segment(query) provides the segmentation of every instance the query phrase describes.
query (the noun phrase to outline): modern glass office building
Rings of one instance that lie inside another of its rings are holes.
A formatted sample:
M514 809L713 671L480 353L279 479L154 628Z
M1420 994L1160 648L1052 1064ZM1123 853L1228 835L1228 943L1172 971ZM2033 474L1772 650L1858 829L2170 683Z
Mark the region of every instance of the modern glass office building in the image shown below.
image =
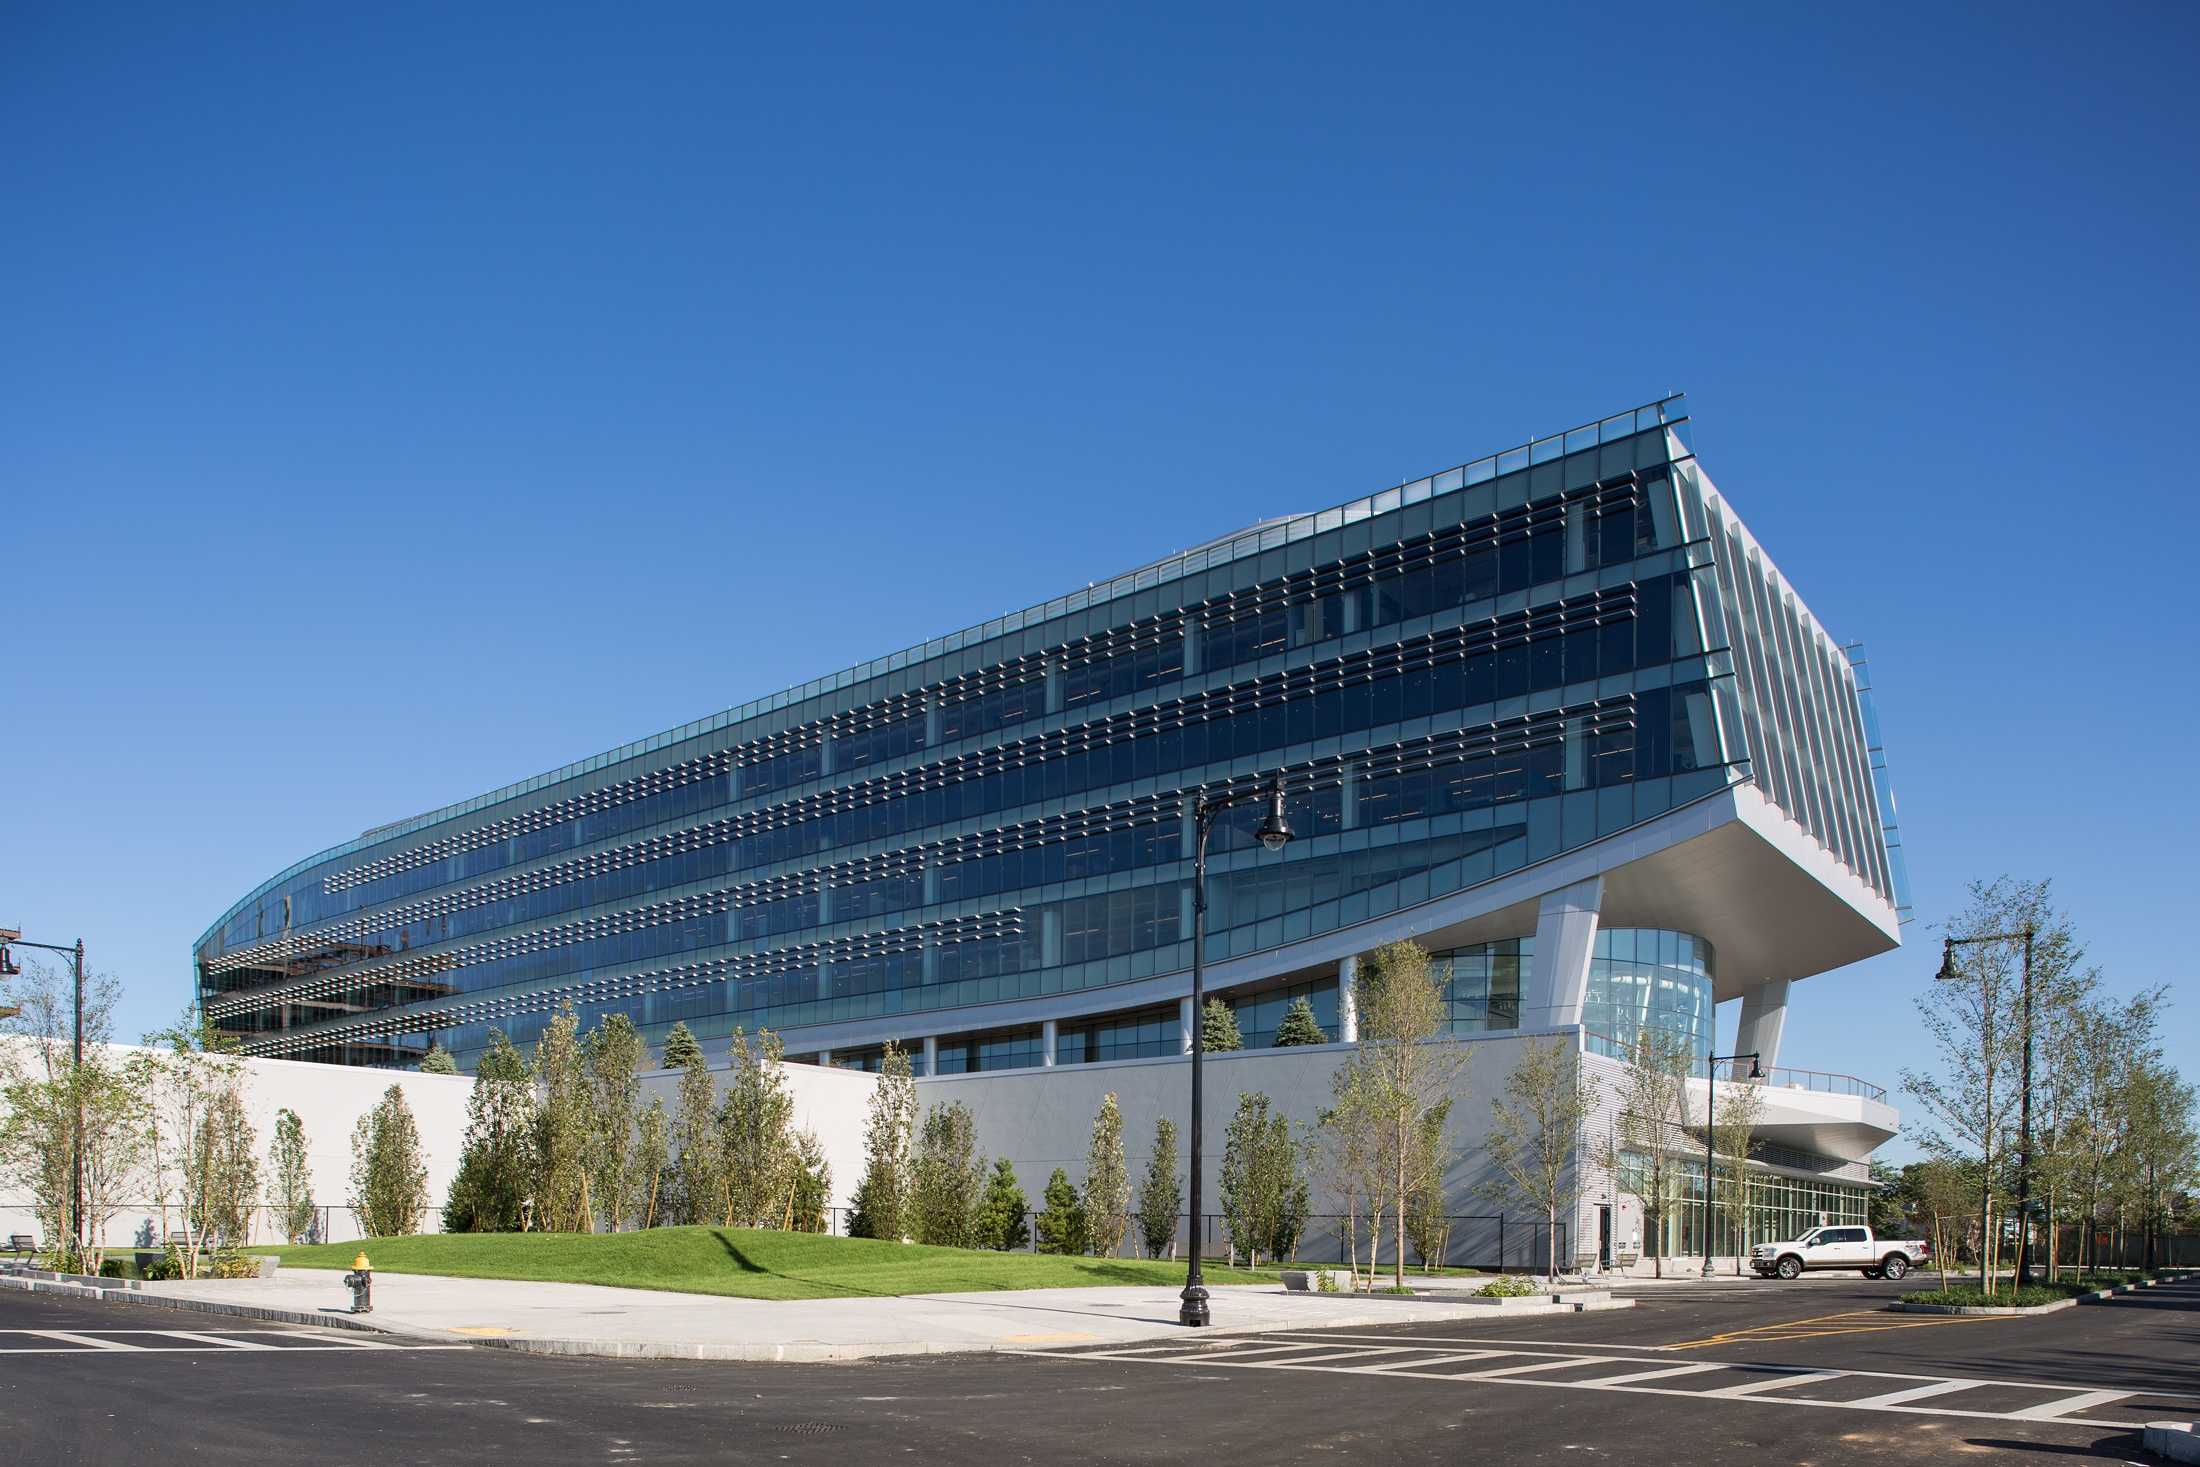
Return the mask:
M1177 1054L1189 1043L1190 809L1196 798L1283 776L1294 840L1276 856L1251 839L1255 807L1217 829L1211 852L1209 975L1255 1046L1272 1037L1288 999L1306 995L1333 1036L1351 1032L1351 964L1380 941L1413 935L1448 966L1454 1029L1478 1035L1579 1026L1590 1050L1615 1054L1646 1024L1709 1052L1715 1003L1742 998L1744 1027L1772 1062L1791 982L1893 946L1905 898L1884 762L1855 658L1821 628L1694 460L1683 402L1674 397L1323 511L1275 519L1079 591L334 846L271 878L217 919L194 951L203 1011L250 1054L401 1066L438 1040L468 1065L495 1026L528 1043L558 1006L629 1014L654 1042L678 1019L705 1038L770 1026L797 1056L862 1067L896 1039L939 1075Z

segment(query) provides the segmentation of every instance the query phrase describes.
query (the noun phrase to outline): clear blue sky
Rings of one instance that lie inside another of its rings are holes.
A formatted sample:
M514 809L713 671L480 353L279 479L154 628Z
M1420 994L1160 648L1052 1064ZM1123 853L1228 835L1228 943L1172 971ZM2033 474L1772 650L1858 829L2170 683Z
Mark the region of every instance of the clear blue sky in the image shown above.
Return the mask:
M1880 690L1921 916L1905 952L1802 985L1788 1060L1892 1081L1920 1052L1908 1000L1935 964L1933 930L1974 875L2051 875L2115 983L2181 979L2193 883L2195 672L2189 439L2196 421L2194 10L2180 6L1643 10L1473 18L1442 7L593 8L11 6L0 13L0 512L8 542L0 620L0 921L91 949L128 983L125 1033L165 1021L188 999L190 942L232 900L289 862L353 834L1052 594L1265 516L1323 506L1679 388L1690 392L1703 460L1835 634L1867 643ZM2177 1048L2200 1053L2198 994L2172 1017Z

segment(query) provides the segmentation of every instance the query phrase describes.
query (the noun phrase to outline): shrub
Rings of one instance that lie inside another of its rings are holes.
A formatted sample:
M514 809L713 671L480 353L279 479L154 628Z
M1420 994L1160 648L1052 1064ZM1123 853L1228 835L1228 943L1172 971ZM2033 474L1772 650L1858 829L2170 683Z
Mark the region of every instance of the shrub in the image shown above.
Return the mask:
M2074 1298L2093 1289L2071 1284L2035 1284L2022 1288L2000 1288L1990 1294L1975 1285L1914 1291L1901 1296L1904 1303L1933 1304L1961 1307L2035 1307Z
M1327 1044L1329 1040L1314 1014L1309 999L1302 995L1289 1005L1274 1037L1273 1046L1277 1048Z
M911 1193L904 1213L908 1230L920 1244L968 1248L976 1243L977 1221L986 1182L985 1164L976 1151L974 1119L968 1107L956 1102L929 1108L910 1163Z
M1029 1240L1030 1234L1026 1219L1027 1201L1011 1161L1004 1157L996 1160L978 1211L976 1229L978 1246L1003 1251L1020 1250Z
M233 1251L216 1254L205 1261L202 1267L202 1275L217 1279L237 1279L258 1277L258 1262L256 1258Z
M1202 1012L1201 1039L1202 1049L1208 1053L1232 1052L1244 1049L1242 1035L1233 1010L1219 999L1209 997Z
M1504 1275L1493 1279L1476 1290L1477 1296L1496 1298L1526 1297L1541 1292L1537 1284L1526 1276Z
M1084 1208L1076 1190L1061 1167L1056 1167L1051 1175L1043 1193L1045 1206L1036 1218L1039 1252L1055 1254L1080 1255L1087 1251L1087 1235Z

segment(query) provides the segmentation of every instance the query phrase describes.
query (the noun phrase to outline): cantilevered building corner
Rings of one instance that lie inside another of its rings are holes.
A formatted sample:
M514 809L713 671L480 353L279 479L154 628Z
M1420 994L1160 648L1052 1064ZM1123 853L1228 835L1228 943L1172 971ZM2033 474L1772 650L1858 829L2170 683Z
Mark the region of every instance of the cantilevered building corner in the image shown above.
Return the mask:
M803 1058L869 1068L888 1039L922 1054L921 1072L1044 1156L1036 1115L1079 1105L1087 1088L1176 1095L1191 1037L1189 813L1197 798L1283 776L1294 840L1279 858L1258 848L1253 807L1217 829L1211 852L1208 984L1236 1009L1249 1049L1224 1067L1225 1085L1317 1097L1340 1050L1266 1051L1287 1002L1305 995L1333 1039L1351 1039L1350 977L1359 954L1409 935L1443 958L1454 1032L1479 1039L1476 1090L1493 1090L1521 1036L1566 1032L1603 1066L1649 1024L1711 1055L1716 1004L1739 1000L1743 1042L1773 1073L1760 1162L1774 1211L1861 1218L1865 1159L1896 1123L1875 1086L1794 1069L1788 1010L1810 978L1896 946L1906 905L1884 758L1858 660L1823 629L1692 456L1682 401L1675 397L1322 512L1272 520L1117 578L334 847L273 878L221 916L196 946L200 1003L251 1054L402 1066L439 1041L468 1065L496 1026L529 1043L558 1005L631 1015L653 1041L681 1019L705 1039L770 1026ZM1626 1252L1627 1205L1590 1199L1575 1249Z

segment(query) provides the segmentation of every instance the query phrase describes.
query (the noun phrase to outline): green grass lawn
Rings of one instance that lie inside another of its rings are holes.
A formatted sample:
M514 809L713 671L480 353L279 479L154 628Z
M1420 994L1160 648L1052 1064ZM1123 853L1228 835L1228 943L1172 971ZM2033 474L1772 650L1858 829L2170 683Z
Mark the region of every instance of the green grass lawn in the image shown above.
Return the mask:
M593 1235L553 1233L427 1235L335 1244L253 1248L297 1267L346 1268L363 1248L376 1272L579 1283L763 1299L882 1296L1101 1285L1165 1285L1182 1281L1183 1263L977 1251L798 1233L690 1226ZM1204 1276L1216 1284L1275 1282L1276 1274L1208 1265Z

